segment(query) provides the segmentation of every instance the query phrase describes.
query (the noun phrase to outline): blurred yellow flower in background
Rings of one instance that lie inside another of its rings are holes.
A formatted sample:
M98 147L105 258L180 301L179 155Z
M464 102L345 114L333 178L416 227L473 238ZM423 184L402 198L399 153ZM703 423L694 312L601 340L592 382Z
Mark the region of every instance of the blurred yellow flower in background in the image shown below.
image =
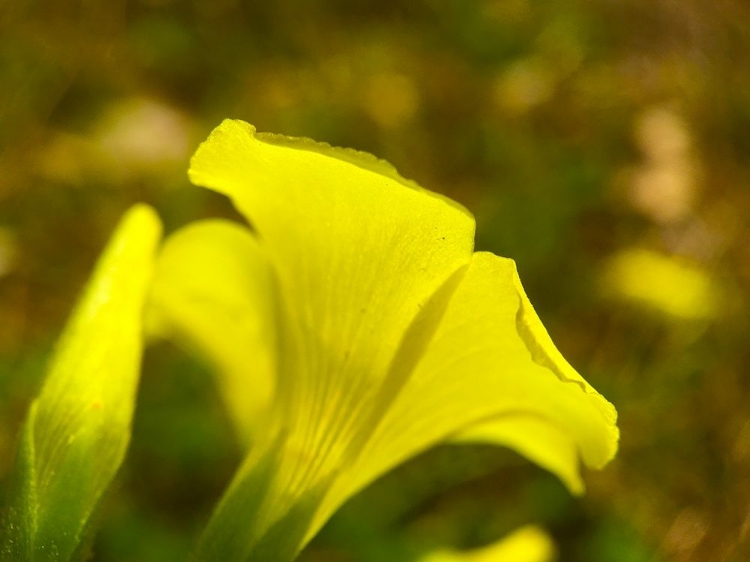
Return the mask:
M678 256L665 255L651 250L634 248L624 250L613 256L604 266L600 280L603 293L611 297L633 303L648 310L671 317L684 320L703 320L712 318L720 311L721 301L721 292L719 287L703 267Z
M447 550L434 552L422 558L419 562L550 562L556 558L556 549L550 537L541 529L532 525L528 525L517 530L493 544L486 547L467 551L461 551Z

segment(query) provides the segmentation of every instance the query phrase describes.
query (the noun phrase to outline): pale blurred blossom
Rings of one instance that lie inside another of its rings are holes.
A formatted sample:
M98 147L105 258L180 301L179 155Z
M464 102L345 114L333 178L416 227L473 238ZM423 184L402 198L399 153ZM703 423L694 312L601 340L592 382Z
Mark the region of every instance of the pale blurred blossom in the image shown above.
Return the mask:
M699 545L706 535L709 527L709 521L705 513L693 507L686 507L680 511L673 521L665 536L662 548L670 554L675 555L679 554L685 556L694 550Z
M51 130L45 143L36 151L34 171L40 178L56 183L76 186L85 184L95 177L97 185L114 184L128 182L134 177L156 173L172 174L189 159L194 142L191 121L179 111L163 103L147 98L132 98L117 102L107 109L88 133L78 133Z
M691 139L687 126L683 119L670 110L663 108L653 108L646 111L637 118L634 126L636 141L643 155L643 161L633 171L629 194L632 205L655 222L663 225L672 224L687 219L692 213L695 201L700 170L696 157L693 153Z
M164 165L182 164L189 159L192 147L191 140L191 128L188 118L181 112L161 102L147 98L132 98L114 105L102 120L99 132L95 137L97 144L106 155L123 166L141 168L152 168Z

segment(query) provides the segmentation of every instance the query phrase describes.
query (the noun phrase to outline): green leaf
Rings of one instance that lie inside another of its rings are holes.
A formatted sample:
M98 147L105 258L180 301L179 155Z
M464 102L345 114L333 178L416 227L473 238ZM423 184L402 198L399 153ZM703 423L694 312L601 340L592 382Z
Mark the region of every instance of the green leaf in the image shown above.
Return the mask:
M65 561L82 558L86 533L96 506L123 460L128 443L136 395L142 349L142 316L147 289L151 278L155 250L161 235L160 221L151 208L138 204L122 220L97 265L90 282L60 338L40 394L32 404L21 434L12 476L10 500L0 539L0 560L17 562L30 561Z

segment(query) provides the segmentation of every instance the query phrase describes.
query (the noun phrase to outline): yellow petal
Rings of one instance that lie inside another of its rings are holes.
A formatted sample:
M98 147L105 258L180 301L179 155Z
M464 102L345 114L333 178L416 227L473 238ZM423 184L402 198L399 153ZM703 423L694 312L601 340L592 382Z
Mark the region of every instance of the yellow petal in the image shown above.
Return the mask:
M257 240L247 228L225 220L208 220L191 224L169 236L158 258L150 301L150 328L159 335L174 339L205 357L213 366L219 377L221 391L238 434L243 442L251 443L268 409L275 383L276 363L276 289L270 265Z
M539 466L556 475L567 487L572 494L580 495L586 490L579 471L578 452L573 439L565 430L539 417L531 415L512 414L498 417L492 420L472 425L453 436L450 441L456 444L471 444L475 443L490 444L512 448Z
M69 560L77 550L93 510L122 462L129 439L142 350L142 317L145 297L152 272L154 254L161 230L159 220L150 208L138 205L125 216L99 261L90 282L60 339L39 397L33 403L23 429L14 472L8 519L4 525L6 534L0 542L0 559L17 561L46 559Z
M285 526L286 541L295 553L307 529L304 520L317 505L309 498L321 494L335 474L358 454L382 409L408 373L408 369L390 368L404 334L436 290L472 258L474 220L464 209L399 177L387 164L366 155L300 140L258 135L248 123L226 120L198 150L191 163L191 181L227 194L252 223L275 269L280 293L280 348L274 424L269 426L265 444L259 444L245 462L206 531L198 558L210 559L218 554L210 549L220 534L235 545L229 550L260 559L259 553L280 521L298 521L293 533ZM239 501L251 484L263 484L265 494L250 501L256 506L250 511ZM416 350L400 351L404 361L415 361ZM231 534L241 512L243 529ZM304 502L309 513L303 516L294 511ZM260 477L269 462L273 465L265 479Z
M615 455L618 439L615 409L574 371L555 348L521 288L513 261L486 253L477 253L450 301L440 324L424 355L361 455L350 469L339 478L317 515L314 532L345 499L392 467L433 445L481 423L502 424L504 419L511 423L503 437L506 443L552 471L578 492L578 457L589 467L600 468ZM539 439L538 443L525 442L534 437ZM558 441L553 438L556 432L563 436Z
M548 534L542 529L533 525L528 525L517 530L496 543L482 548L466 551L445 550L432 553L422 558L419 562L550 562L556 558L556 548Z

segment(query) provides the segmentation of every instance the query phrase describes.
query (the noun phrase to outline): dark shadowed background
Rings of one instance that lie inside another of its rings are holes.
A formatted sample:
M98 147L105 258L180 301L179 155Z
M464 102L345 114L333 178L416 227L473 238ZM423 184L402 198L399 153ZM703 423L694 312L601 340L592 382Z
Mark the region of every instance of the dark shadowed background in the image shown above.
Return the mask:
M185 171L193 149L225 117L241 118L266 131L302 136L368 151L393 163L403 175L460 201L477 215L478 247L515 259L531 299L562 352L620 410L621 454L604 472L587 474L588 495L574 500L552 477L509 452L482 448L438 449L391 474L342 510L302 557L307 561L408 561L414 553L433 546L469 547L491 542L522 523L537 522L550 530L564 562L741 561L750 559L750 89L750 6L742 0L573 0L565 2L518 0L241 1L113 0L0 0L0 494L4 487L18 428L42 375L50 347L119 215L134 201L147 201L159 210L169 231L200 216L235 216L224 199L188 185ZM240 457L207 369L163 344L147 352L130 457L102 510L94 561L181 561Z

